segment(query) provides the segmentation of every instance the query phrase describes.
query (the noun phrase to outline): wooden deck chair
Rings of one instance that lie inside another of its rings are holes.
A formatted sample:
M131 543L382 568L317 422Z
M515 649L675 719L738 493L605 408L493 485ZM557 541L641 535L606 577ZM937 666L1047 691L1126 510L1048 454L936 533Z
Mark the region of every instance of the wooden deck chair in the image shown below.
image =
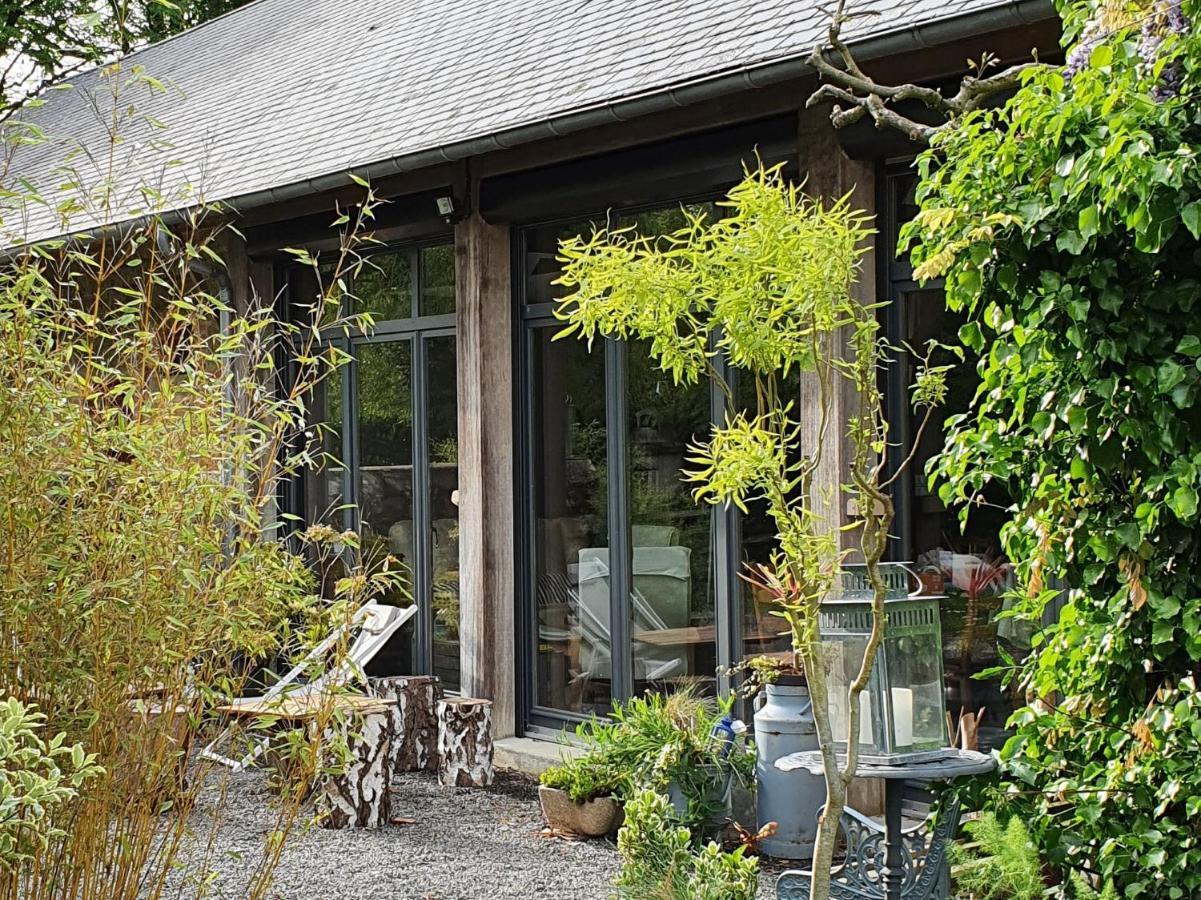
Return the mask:
M336 629L309 652L302 661L292 668L264 693L256 696L235 698L227 705L235 707L257 705L286 696L303 695L338 687L364 677L363 670L398 630L417 613L416 604L403 608L383 605L370 601L357 610L348 622ZM216 749L228 733L228 728L201 751L201 756L239 771L249 767L267 749L268 741L264 738L239 760L219 754ZM354 633L344 658L338 667L324 672L310 681L298 683L299 679L340 641Z

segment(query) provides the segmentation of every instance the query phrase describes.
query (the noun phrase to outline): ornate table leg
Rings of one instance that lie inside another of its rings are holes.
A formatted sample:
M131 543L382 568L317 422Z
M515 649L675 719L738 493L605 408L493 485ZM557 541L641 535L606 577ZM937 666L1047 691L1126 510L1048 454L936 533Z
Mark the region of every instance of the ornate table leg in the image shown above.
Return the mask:
M902 893L905 877L902 847L903 835L902 801L904 789L904 782L898 779L890 779L885 782L885 865L881 872L881 880L886 900L902 900Z

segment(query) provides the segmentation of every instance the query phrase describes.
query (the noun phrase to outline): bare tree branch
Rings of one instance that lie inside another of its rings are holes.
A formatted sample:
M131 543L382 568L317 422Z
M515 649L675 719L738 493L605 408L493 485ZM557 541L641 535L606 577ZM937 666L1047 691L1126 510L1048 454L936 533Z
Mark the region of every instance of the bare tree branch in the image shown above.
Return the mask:
M808 61L825 82L807 99L807 108L832 103L831 121L835 128L844 128L869 115L879 129L889 128L899 131L916 143L928 145L937 133L951 126L968 113L987 104L991 99L1018 86L1025 71L1044 65L1036 61L1013 66L986 77L968 76L963 79L957 92L949 98L936 89L908 83L896 85L879 84L862 70L842 35L843 27L853 20L877 14L869 10L847 12L847 0L839 0L832 13L825 43L814 47ZM935 124L924 123L898 112L890 104L915 100L945 120ZM975 68L982 74L994 63L993 59L986 55Z

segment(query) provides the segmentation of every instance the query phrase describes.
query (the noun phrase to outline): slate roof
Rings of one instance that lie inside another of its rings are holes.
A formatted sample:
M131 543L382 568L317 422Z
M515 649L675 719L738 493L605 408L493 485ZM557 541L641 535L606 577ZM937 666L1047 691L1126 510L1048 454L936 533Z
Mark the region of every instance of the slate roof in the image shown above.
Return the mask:
M828 24L817 0L259 0L127 58L120 78L88 73L71 80L72 89L50 93L46 104L26 117L52 135L72 137L18 152L13 168L53 197L62 178L56 172L69 148L81 143L93 155L73 158L83 180L94 185L108 161L106 129L113 114L114 85L120 84L120 103L164 123L162 129L128 122L116 154L118 176L112 209L76 215L75 229L143 212L146 202L135 186L147 183L165 188L164 206L185 205L198 189L208 200L231 200L381 160L415 154L737 70L805 56ZM1019 4L1014 0L880 0L869 5L881 14L858 22L850 34L854 39L902 31L916 25ZM135 64L169 88L159 92L123 82ZM35 235L57 230L46 210L33 210L27 226ZM147 150L150 139L171 143L170 150Z

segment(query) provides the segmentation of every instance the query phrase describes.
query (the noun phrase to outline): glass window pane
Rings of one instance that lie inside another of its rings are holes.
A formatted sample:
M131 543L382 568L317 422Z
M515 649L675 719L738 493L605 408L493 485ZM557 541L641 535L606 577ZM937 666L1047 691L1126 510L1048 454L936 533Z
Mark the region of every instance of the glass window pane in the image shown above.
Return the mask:
M421 282L420 315L432 315L453 314L456 308L454 250L452 243L424 248L420 251L421 259Z
M358 390L357 414L359 453L357 478L362 552L369 564L391 553L408 569L407 590L381 600L407 606L412 597L412 571L417 559L413 524L412 413L412 344L408 341L366 344L356 351ZM413 619L393 638L368 669L370 674L396 674L416 671Z
M458 455L456 345L454 335L427 339L428 390L427 429L429 469L429 504L432 571L431 575L433 622L433 670L442 680L445 689L458 691L460 682L459 631L460 615L459 582Z
M710 430L710 395L708 382L678 386L653 361L644 342L630 344L627 356L629 435L628 447L630 531L632 548L630 614L635 692L651 686L660 691L688 685L710 694L714 692L716 669L712 549L715 543L713 508L696 504L681 476L690 443L706 438Z
M400 252L376 255L367 260L356 278L353 288L355 313L370 313L376 323L388 320L411 318L413 314L412 292L413 288L412 254L409 250Z
M526 304L540 304L554 301L562 297L562 287L552 284L560 275L561 267L556 258L558 254L560 241L577 235L590 233L592 225L587 222L577 222L561 226L551 226L528 230L526 238L526 250L524 262L526 283L525 300Z
M609 708L612 673L609 606L606 439L603 343L590 350L583 341L551 341L558 327L546 327L531 332L533 365L531 441L535 476L533 481L536 624L535 705L563 710L606 712Z
M742 633L742 654L744 658L768 655L791 659L791 636L787 623L775 613L778 609L776 602L764 588L741 579L740 597ZM776 525L770 518L762 501L748 503L748 513L741 518L741 574L751 574L746 567L769 565L772 553L778 548ZM752 415L758 413L756 383L750 374L738 372L735 377L735 400L739 408ZM786 398L797 399L800 391L799 374L794 370L776 389Z
M324 523L340 531L344 528L343 509L343 483L344 467L342 439L344 425L342 395L342 375L345 370L340 368L330 372L316 387L310 399L309 419L314 423L316 443L314 450L318 457L317 466L306 476L305 503L305 521L309 524Z
M948 709L956 719L961 711L986 711L979 732L980 749L987 751L1002 744L1006 738L1005 724L1013 710L1023 702L1016 685L1006 689L998 678L977 679L978 672L1001 664L999 646L1021 659L1030 648L1031 629L1028 623L995 617L1006 606L1005 592L1014 586L1013 568L1001 551L999 535L1007 499L993 492L986 498L993 504L974 508L964 530L957 510L944 508L936 493L930 491L926 474L927 461L944 447L944 431L940 424L950 415L967 410L979 384L973 359L961 364L946 354L934 359L935 364L955 364L954 376L948 380L949 396L923 434L914 461L905 475L909 484L908 525L915 568L927 592L947 595L940 603ZM947 310L942 290L911 291L902 297L907 343L920 348L932 339L953 345L963 317ZM915 361L905 354L897 381L900 386L914 383Z
M683 227L687 222L685 211L692 215L704 214L710 217L720 214L720 209L714 202L670 206L635 214L610 216L593 220L583 220L561 225L547 226L529 230L526 235L525 276L526 280L525 301L528 305L552 302L563 296L563 288L552 283L560 276L561 267L557 260L560 241L575 236L588 236L596 229L633 227L638 235L651 236L665 234Z

